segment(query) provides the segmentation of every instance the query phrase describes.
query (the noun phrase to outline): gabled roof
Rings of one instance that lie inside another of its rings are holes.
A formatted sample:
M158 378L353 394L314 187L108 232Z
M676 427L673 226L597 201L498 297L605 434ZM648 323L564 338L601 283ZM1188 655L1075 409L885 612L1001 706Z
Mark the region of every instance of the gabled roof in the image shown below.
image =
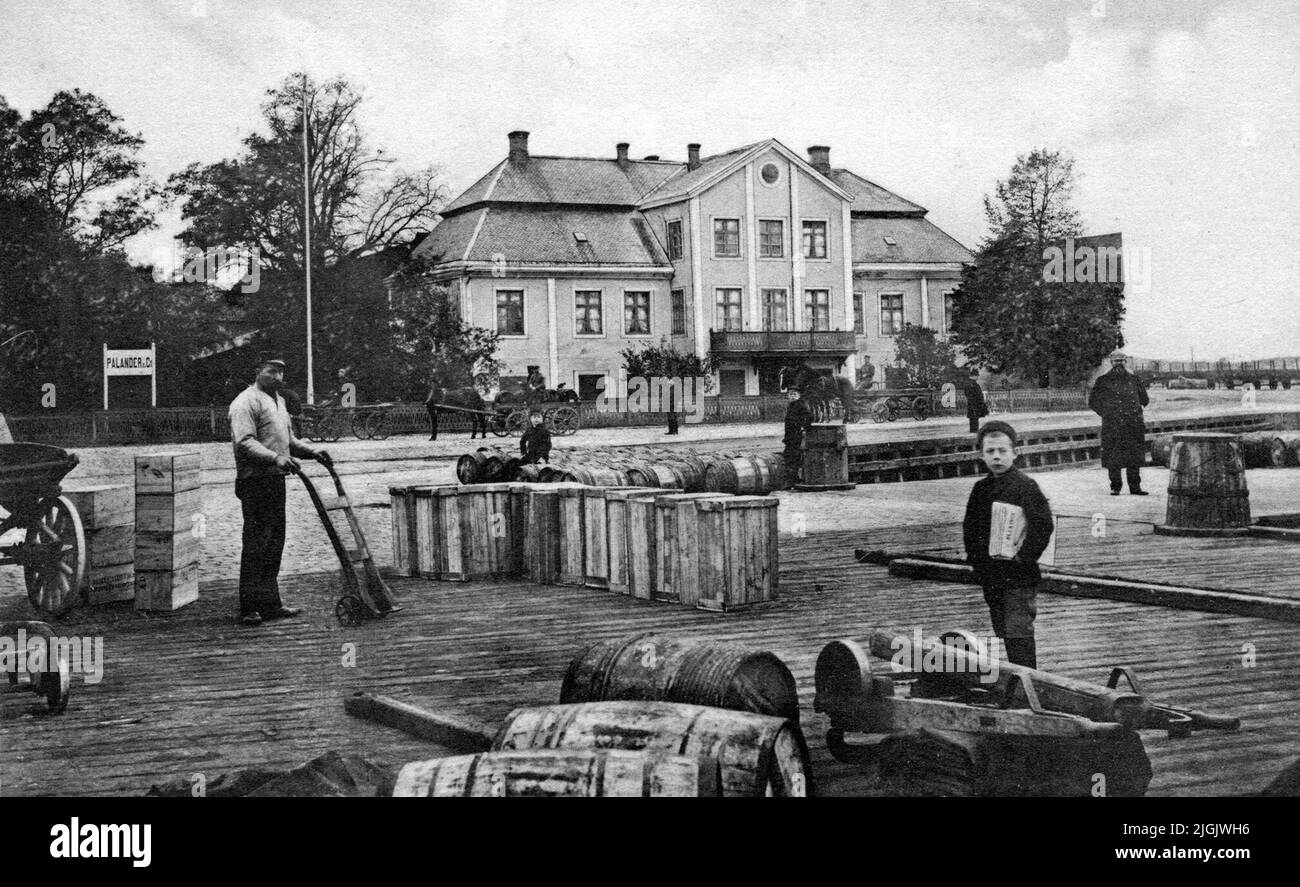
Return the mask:
M794 164L822 180L826 187L846 199L852 199L852 195L835 182L823 176L805 160L776 139L772 138L703 159L700 166L693 170L680 172L642 198L641 205L647 207L665 204L692 197L709 187L715 180L725 177L755 156L769 149L777 151Z
M925 208L906 200L882 187L861 177L847 169L839 168L831 170L830 178L853 197L851 211L854 215L865 212L898 212L923 214L927 212Z
M434 264L464 260L490 262L499 254L511 264L553 264L641 266L671 268L662 249L639 212L630 210L570 209L556 206L540 212L530 207L493 205L476 211L446 218L416 250L415 256Z
M851 221L853 263L920 263L941 262L968 263L973 261L973 256L969 250L929 221L919 216L900 216L896 217L854 217ZM885 238L894 241L892 246Z
M685 168L685 164L677 162L628 160L624 165L613 159L531 156L524 163L503 161L444 209L444 215L451 215L480 203L536 203L623 206L635 206L643 196L666 179Z

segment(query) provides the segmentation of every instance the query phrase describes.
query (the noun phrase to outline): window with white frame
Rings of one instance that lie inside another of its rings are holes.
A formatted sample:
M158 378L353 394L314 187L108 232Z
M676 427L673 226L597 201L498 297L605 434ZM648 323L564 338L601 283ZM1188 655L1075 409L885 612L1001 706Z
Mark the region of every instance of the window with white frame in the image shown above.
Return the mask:
M624 335L650 335L651 331L650 320L650 291L625 291L624 296Z
M716 293L716 329L720 331L737 332L743 330L742 315L742 290L738 288L717 288Z
M524 335L524 290L496 290L497 332L502 335Z
M805 258L820 259L827 259L827 221L806 220L802 222L803 242L803 254Z
M783 288L765 288L761 291L763 311L763 328L768 331L786 331L789 327L788 302L788 291Z
M804 311L805 328L814 331L830 330L831 326L830 321L830 303L829 290L823 289L807 289L805 292Z
M682 221L679 219L667 221L666 226L667 253L670 260L679 260L683 258L683 248Z
M602 308L602 293L598 290L576 290L574 295L575 301L575 335L603 335Z
M684 290L680 289L671 290L671 335L686 335L686 312Z
M713 223L714 229L714 256L719 258L740 257L741 253L740 242L740 220L736 218L716 218Z
M903 308L903 295L899 293L881 293L880 298L880 335L885 336L899 335L902 331L904 321Z
M783 220L763 219L759 221L759 258L784 258L784 224Z

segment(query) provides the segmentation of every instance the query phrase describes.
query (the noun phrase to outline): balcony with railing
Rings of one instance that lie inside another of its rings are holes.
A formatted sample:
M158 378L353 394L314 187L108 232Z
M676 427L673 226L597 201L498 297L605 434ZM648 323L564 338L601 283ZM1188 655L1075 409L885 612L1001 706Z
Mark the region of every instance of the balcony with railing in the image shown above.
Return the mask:
M821 331L710 331L710 348L714 354L800 353L805 354L847 355L856 352L855 332L850 331L825 330Z

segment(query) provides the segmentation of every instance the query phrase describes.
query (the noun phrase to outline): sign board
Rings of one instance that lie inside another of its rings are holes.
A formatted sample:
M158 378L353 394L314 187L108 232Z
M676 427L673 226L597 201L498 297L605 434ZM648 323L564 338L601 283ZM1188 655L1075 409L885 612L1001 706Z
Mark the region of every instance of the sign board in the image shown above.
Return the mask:
M109 349L106 342L103 347L103 401L105 410L109 409L108 394L108 377L113 376L151 376L151 406L156 407L157 394L156 375L156 344L152 343L148 349Z

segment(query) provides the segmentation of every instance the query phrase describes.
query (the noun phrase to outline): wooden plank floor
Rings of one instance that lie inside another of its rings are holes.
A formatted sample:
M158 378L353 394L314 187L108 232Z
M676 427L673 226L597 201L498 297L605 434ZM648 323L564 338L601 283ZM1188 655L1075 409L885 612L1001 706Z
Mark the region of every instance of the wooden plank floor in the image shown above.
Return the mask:
M45 716L35 696L0 696L0 795L140 794L155 782L202 773L207 778L249 765L284 769L332 748L390 764L443 754L445 750L345 715L340 701L361 688L497 723L516 706L554 702L568 661L587 642L650 631L739 643L773 651L788 663L798 682L818 786L827 795L869 794L872 788L864 774L829 757L824 744L826 720L811 713L814 660L826 642L839 637L863 638L875 627L922 628L928 635L956 625L987 633L987 614L977 588L895 579L882 568L854 563L851 549L865 544L861 534L820 534L781 542L783 598L762 609L736 614L712 614L634 600L591 589L537 586L520 582L455 584L400 579L391 583L407 609L387 619L344 631L331 618L338 585L332 575L299 575L284 581L286 598L307 608L305 617L249 630L232 624L235 590L229 582L206 584L200 602L170 616L141 617L126 607L80 612L59 633L104 636L105 676L98 686L75 681L73 701L65 716ZM1151 795L1241 794L1259 790L1300 751L1300 625L1103 601L1043 596L1039 616L1040 663L1047 669L1099 681L1113 664L1132 664L1155 697L1244 719L1239 735L1201 734L1179 741L1151 731L1143 734L1154 768ZM0 618L26 618L25 600L0 598ZM1240 651L1248 643L1257 651L1257 667L1241 668ZM349 644L355 644L355 665L344 664Z

